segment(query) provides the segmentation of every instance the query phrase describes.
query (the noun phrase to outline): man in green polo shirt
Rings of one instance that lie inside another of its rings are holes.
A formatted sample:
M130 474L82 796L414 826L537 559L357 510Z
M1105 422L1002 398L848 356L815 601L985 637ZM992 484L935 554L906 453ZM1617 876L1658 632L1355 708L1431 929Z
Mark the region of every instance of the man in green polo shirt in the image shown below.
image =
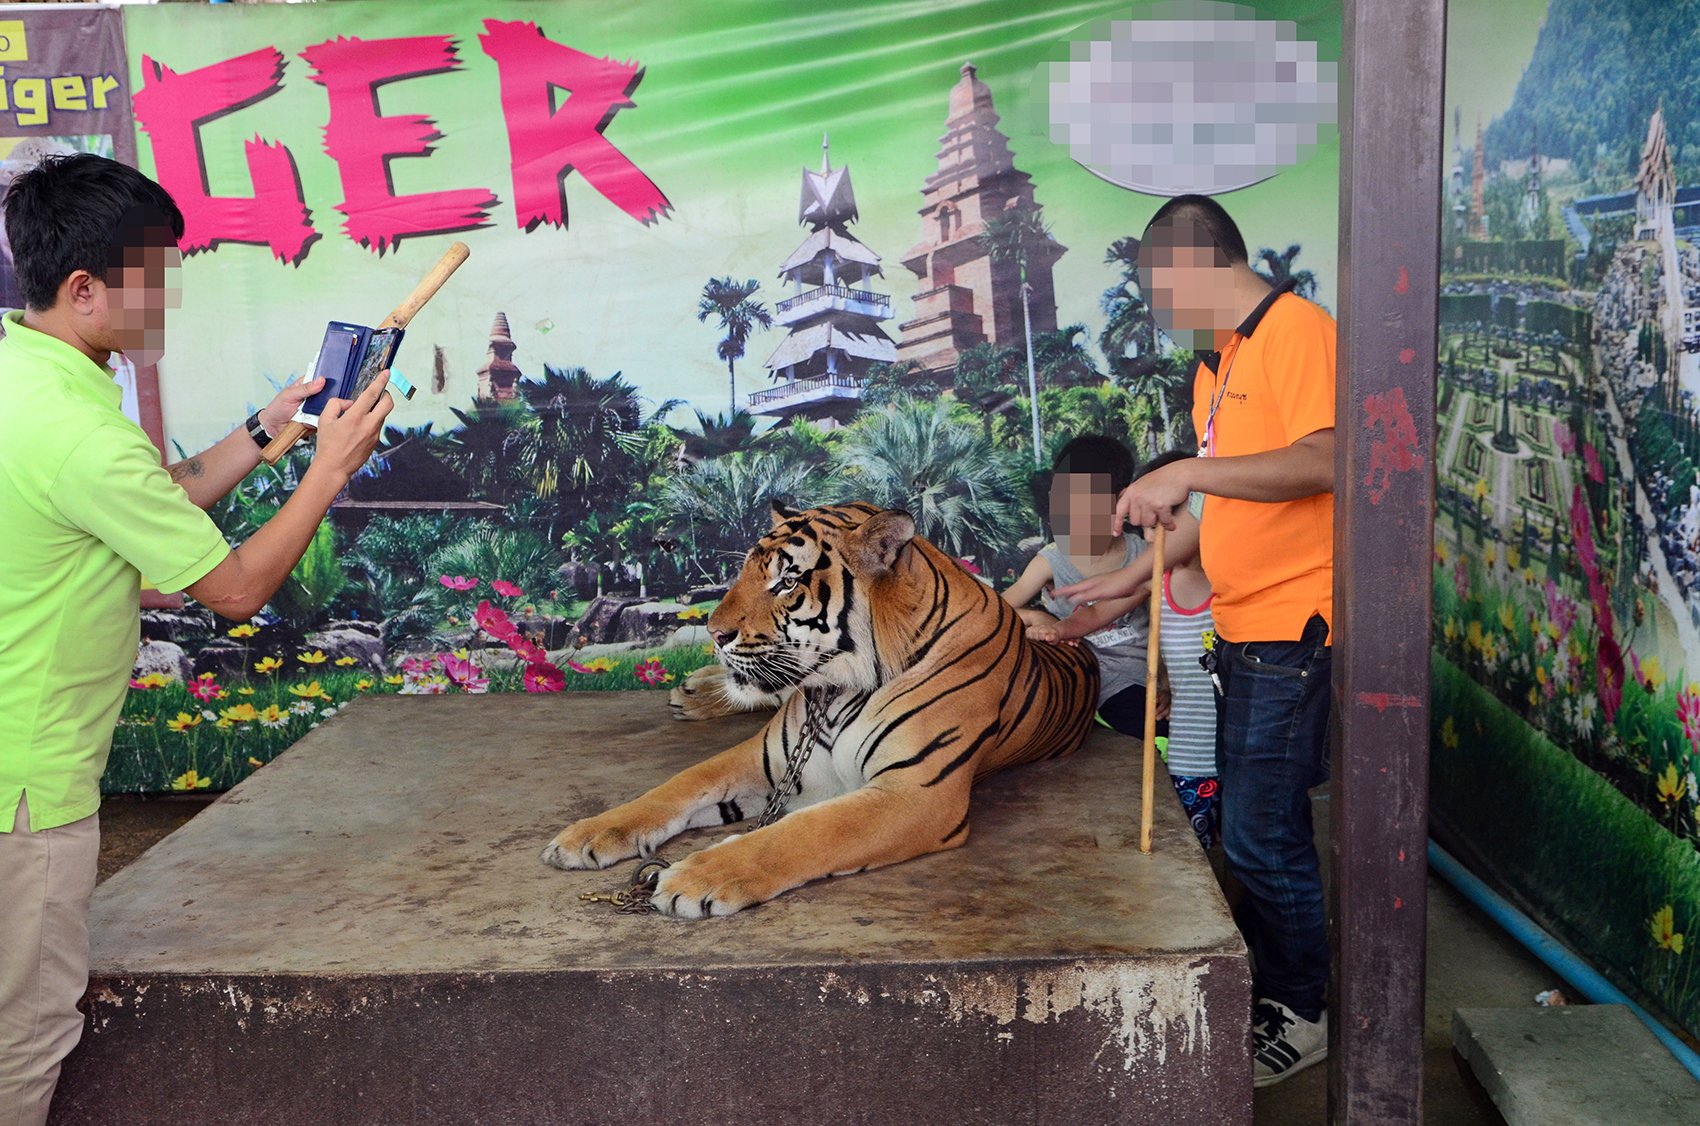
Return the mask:
M166 191L135 170L96 156L54 157L14 180L3 211L26 309L5 315L0 357L0 1126L44 1123L61 1062L81 1036L82 1019L75 1007L87 983L87 915L98 855L98 787L139 640L139 594L144 577L164 592L183 590L224 616L244 621L260 610L300 559L332 501L371 454L391 405L380 378L354 403L336 402L323 414L312 466L278 514L243 545L231 550L204 511L258 465L260 449L317 384L299 384L281 393L246 426L199 455L165 468L144 433L123 415L108 363L114 351L146 364L161 354L184 219Z

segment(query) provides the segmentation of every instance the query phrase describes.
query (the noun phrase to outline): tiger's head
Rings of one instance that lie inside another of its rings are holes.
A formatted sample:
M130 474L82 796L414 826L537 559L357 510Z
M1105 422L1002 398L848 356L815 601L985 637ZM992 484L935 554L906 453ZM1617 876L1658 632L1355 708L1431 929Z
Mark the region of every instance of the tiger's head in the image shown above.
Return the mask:
M801 684L831 684L854 689L871 689L880 682L883 664L875 652L872 593L888 583L915 537L915 524L909 514L861 503L794 511L774 502L772 529L749 551L740 574L706 624L725 674L728 694L752 702Z

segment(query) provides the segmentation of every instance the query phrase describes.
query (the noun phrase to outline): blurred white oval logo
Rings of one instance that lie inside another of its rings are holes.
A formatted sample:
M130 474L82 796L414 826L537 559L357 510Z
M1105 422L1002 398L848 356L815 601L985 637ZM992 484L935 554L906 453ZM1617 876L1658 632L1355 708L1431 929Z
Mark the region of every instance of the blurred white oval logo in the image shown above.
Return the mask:
M1044 74L1050 138L1093 174L1119 186L1150 194L1219 193L1254 184L1301 160L1337 126L1337 64L1318 61L1316 43L1298 38L1294 23L1259 19L1254 10L1235 4L1181 0L1153 5L1147 18L1100 21L1081 29L1070 41L1068 62L1051 62Z

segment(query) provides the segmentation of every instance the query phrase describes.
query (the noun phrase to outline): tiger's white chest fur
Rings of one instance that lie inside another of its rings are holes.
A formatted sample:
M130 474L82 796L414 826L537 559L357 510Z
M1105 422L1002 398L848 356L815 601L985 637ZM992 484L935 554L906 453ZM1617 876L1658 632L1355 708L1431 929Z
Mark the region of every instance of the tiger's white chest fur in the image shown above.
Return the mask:
M800 791L787 804L788 812L852 792L866 784L863 739L857 722L874 693L870 691L855 692L835 687L801 690L789 702L785 731L790 740L801 738L807 725L814 728L813 744L800 777ZM767 765L776 783L784 777L786 745L770 738L767 750ZM806 713L811 710L819 713L811 726Z

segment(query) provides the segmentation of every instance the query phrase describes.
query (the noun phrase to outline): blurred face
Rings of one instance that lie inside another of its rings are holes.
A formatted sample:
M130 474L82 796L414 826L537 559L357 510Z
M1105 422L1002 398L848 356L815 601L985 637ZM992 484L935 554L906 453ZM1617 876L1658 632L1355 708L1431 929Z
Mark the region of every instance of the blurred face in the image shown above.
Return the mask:
M1076 556L1096 556L1108 551L1114 541L1112 530L1116 497L1108 474L1058 473L1053 477L1049 499L1052 527L1058 541L1065 553Z
M1203 351L1215 349L1214 332L1234 328L1235 289L1233 271L1221 259L1205 231L1183 223L1158 233L1141 246L1138 263L1138 279L1158 325L1180 347Z
M166 310L181 307L181 254L168 235L151 231L148 238L126 248L121 261L108 268L104 284L104 302L97 301L93 316L95 333L104 337L100 342L108 350L122 352L139 367L157 363L164 355Z

